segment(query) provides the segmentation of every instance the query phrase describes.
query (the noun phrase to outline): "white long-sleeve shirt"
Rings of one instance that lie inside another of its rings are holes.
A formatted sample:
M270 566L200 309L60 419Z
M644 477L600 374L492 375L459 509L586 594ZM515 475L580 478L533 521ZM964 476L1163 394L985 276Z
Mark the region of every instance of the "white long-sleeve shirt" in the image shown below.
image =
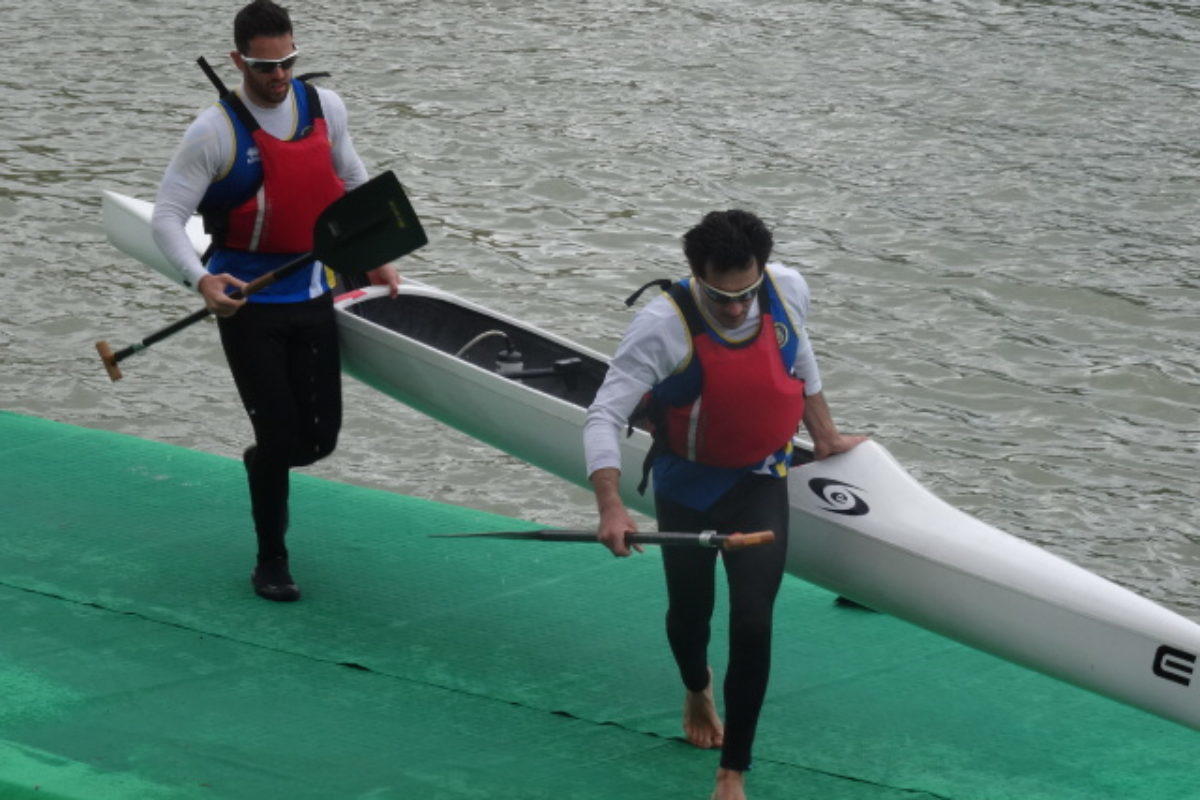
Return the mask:
M685 366L691 355L691 339L685 323L666 294L660 294L639 311L632 321L615 353L604 381L587 413L584 431L585 456L588 476L602 468L621 468L619 444L631 414L647 391ZM821 381L817 362L804 326L809 311L810 295L807 283L799 272L777 263L770 263L767 267L799 339L792 368L795 376L805 381L805 393L810 396L821 391ZM707 322L729 339L735 341L747 339L758 332L761 315L759 294L752 303L744 322L735 329L723 329L706 311L703 303L698 300L697 305Z
M185 225L194 214L210 185L228 172L232 167L236 145L233 127L220 104L215 104L200 113L186 131L182 141L167 168L157 194L152 220L152 231L155 242L194 288L207 272L185 232ZM317 87L332 146L334 169L349 191L366 182L368 177L366 168L355 150L348 130L347 113L344 103L334 91ZM296 132L298 113L294 92L290 92L283 102L273 107L260 106L253 102L243 88L235 92L265 132L280 139L290 139Z

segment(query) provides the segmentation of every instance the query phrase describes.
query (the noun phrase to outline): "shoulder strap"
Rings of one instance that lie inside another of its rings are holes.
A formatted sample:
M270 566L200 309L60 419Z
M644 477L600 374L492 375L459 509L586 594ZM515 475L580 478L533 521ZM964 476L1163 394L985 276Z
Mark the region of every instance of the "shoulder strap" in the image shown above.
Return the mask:
M196 61L206 76L217 90L220 99L226 101L248 131L252 133L260 127L255 119L236 94L232 93L204 57L200 56ZM329 76L328 72L305 73L297 79L302 82L305 89L311 116L315 118L324 118L323 110L316 88L307 81L312 78Z
M206 76L218 91L219 99L227 104L238 117L239 121L252 133L260 128L258 123L236 94L232 93L208 63L204 57L200 56L196 61Z
M252 134L260 129L260 125L238 96L231 92L222 99L237 116L239 120L249 133Z
M217 90L220 97L224 97L231 92L215 72L204 57L201 56L196 59L198 64L207 77ZM306 83L318 78L330 77L331 73L324 71L305 73L295 77L296 79Z
M696 304L689 287L682 282L674 282L666 292L679 309L688 329L689 336L693 339L707 330L700 311Z
M228 88L215 72L204 57L201 56L197 58L197 63L204 73L217 90L219 97L223 99L231 93Z
M688 328L689 336L694 337L706 329L701 315L687 286L681 281L672 281L668 279L655 279L641 286L625 300L625 306L632 306L646 290L652 287L656 287L670 296L679 309Z
M301 79L304 87L307 98L309 116L313 119L324 118L323 110L316 87L306 82Z
M670 451L664 440L665 418L662 407L655 402L651 392L647 392L642 398L629 418L626 437L631 437L637 425L644 425L652 435L651 444L643 460L640 480L636 488L639 495L644 495L648 484L654 461L661 455Z
M627 437L632 435L635 425L645 422L652 436L652 443L643 461L641 477L637 489L639 494L645 494L654 461L661 455L671 452L665 441L665 418L662 407L654 401L653 394L648 392L638 404L628 421ZM655 286L667 294L678 308L688 329L688 335L693 339L706 329L699 310L687 285L681 281L673 281L666 279L657 279L644 285L627 298L626 305L631 306L648 289Z
M643 285L630 295L624 302L627 307L631 307L647 289L657 286L661 291L665 292L669 290L673 282L667 279L655 279Z

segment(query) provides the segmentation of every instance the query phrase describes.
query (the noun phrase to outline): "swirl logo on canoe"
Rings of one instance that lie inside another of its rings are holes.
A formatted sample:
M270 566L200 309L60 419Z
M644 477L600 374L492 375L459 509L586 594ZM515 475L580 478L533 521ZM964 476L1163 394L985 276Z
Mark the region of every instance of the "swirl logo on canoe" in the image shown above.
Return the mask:
M822 478L814 478L809 480L808 485L813 492L827 504L824 510L834 513L851 516L858 516L867 514L870 510L867 504L856 492L864 491L858 487L839 481Z

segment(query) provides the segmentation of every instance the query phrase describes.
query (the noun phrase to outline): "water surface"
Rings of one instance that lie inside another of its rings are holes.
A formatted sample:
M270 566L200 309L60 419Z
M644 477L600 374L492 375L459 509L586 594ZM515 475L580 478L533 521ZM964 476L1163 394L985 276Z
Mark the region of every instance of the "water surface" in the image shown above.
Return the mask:
M1199 618L1200 276L1197 223L1200 156L1195 140L1200 14L1192 4L1153 2L798 2L781 0L403 3L291 3L306 69L328 69L349 107L356 144L371 171L396 170L431 234L431 246L402 262L403 272L610 353L630 316L620 299L645 280L682 273L678 236L708 209L749 207L774 226L778 258L804 271L815 293L811 325L831 406L844 429L877 436L930 489L965 511ZM236 456L250 437L211 325L197 326L129 362L123 382L110 385L91 347L96 338L126 344L197 307L196 301L108 245L98 218L102 188L150 198L183 128L214 96L193 58L225 64L232 11L196 2L52 2L5 5L0 37L5 136L0 141L0 407ZM565 525L591 525L591 497L351 382L342 448L314 474Z

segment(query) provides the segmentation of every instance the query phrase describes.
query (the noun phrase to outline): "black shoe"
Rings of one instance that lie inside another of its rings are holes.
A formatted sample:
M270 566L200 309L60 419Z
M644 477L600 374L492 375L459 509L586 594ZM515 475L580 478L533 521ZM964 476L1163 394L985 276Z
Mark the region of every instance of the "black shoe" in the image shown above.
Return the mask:
M300 591L290 575L287 559L283 557L278 557L258 564L251 575L251 579L255 592L262 598L275 601L288 602L300 600Z

